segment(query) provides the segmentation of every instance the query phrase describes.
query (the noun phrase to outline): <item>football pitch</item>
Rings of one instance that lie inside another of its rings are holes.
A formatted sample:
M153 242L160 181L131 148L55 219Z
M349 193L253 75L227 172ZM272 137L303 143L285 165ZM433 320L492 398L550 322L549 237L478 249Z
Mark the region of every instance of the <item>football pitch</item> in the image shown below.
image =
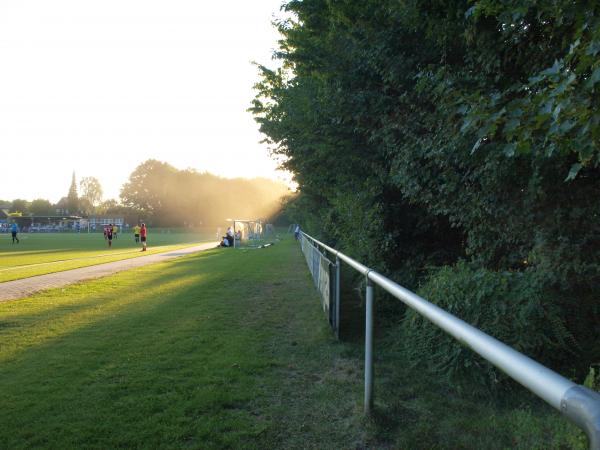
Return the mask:
M12 244L11 234L6 233L0 234L0 282L9 281L39 275L67 270L157 253L165 252L205 242L217 241L214 228L190 232L169 232L165 230L150 230L148 236L148 251L141 254L141 244L135 243L132 233L121 233L113 241L111 249L101 233L19 233L20 244Z

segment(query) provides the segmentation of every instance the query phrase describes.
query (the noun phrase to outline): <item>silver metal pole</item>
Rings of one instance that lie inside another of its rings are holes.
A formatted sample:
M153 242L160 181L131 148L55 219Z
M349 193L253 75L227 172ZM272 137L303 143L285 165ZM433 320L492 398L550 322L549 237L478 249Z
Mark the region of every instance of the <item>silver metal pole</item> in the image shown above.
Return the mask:
M336 302L335 311L335 330L337 339L339 339L340 329L340 294L341 276L341 272L340 259L336 256L335 282L335 304Z
M561 404L561 412L585 431L588 437L590 450L600 450L600 394L583 386L575 386L567 391L564 395Z
M303 236L336 256L336 262L342 261L365 276L367 280L365 355L365 413L369 414L372 404L372 373L373 284L375 284L406 304L460 342L474 351L555 408L585 431L589 439L589 449L600 450L600 394L565 378L440 308L369 268L302 232Z
M233 225L233 234L234 238L233 241L233 245L234 249L237 248L236 243L236 239L236 223L234 220Z
M373 348L373 302L374 290L373 285L367 278L366 297L366 308L365 331L365 381L364 404L364 410L366 415L370 414L372 406L373 400L372 396L373 392L373 356L372 352Z

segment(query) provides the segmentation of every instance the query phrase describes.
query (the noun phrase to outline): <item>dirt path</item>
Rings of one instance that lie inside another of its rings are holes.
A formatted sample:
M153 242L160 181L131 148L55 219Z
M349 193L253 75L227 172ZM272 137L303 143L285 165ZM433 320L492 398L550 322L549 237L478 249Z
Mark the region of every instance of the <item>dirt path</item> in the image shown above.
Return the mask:
M62 287L66 285L86 280L107 276L118 272L172 259L217 247L217 242L211 242L195 246L176 250L168 252L111 262L59 272L11 281L0 283L0 303L29 296L36 292L48 289Z

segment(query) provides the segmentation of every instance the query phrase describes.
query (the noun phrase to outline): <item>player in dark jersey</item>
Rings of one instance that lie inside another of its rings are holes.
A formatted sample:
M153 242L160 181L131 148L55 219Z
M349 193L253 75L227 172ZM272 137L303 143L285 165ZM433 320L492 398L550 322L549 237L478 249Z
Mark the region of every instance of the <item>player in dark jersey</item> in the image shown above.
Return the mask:
M108 241L108 244L109 248L112 247L113 232L113 228L111 223L106 229L106 237Z

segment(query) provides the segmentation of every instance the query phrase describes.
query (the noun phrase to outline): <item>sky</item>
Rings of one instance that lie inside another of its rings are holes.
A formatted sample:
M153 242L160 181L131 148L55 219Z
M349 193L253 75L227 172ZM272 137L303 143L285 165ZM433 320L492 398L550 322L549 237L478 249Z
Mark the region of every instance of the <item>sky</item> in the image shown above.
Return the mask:
M46 198L54 203L67 194L74 171L78 180L89 175L98 178L104 190L104 199L118 198L120 188L139 163L151 158L167 162L180 169L191 168L227 177L265 177L289 181L289 174L278 172L251 114L246 111L255 95L251 87L260 79L252 60L271 67L276 65L271 56L279 35L270 22L280 14L281 0L230 0L226 2L189 0L52 0L0 0L0 200Z

